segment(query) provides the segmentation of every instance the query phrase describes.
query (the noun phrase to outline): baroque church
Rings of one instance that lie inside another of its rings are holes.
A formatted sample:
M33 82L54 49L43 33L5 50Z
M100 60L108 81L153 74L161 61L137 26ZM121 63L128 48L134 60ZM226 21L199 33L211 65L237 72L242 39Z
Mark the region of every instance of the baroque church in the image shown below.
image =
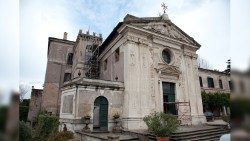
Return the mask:
M59 39L50 37L48 43L48 58L42 100L42 108L51 114L58 115L60 119L61 127L65 124L70 131L82 130L85 125L81 122L84 116L91 116L90 129L109 130L114 126L113 116L116 114L120 115L122 127L127 130L142 129L146 129L146 126L142 118L154 112L162 112L175 114L182 125L196 125L205 123L206 119L203 113L203 108L201 95L201 91L209 91L218 90L230 92L229 84L230 76L224 72L217 72L198 68L196 51L202 46L199 43L173 23L171 21L166 13L158 17L137 17L129 14L124 17L123 21L119 22L107 38L103 41L102 35L100 34L79 31L76 41L68 41L66 31L63 39ZM209 79L208 83L204 80ZM224 86L222 89L221 84Z

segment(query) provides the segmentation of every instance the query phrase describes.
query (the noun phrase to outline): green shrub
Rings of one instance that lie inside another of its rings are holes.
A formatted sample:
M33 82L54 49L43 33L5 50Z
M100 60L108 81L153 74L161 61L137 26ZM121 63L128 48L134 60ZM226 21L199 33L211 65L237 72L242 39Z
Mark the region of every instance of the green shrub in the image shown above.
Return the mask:
M160 113L154 113L143 118L144 121L148 127L149 131L155 134L156 136L163 137L169 136L178 129L179 123L177 119L174 115L168 114L162 112Z
M26 123L27 120L29 108L28 106L19 106L19 120L21 121L25 121Z
M58 117L46 115L40 115L39 114L37 123L33 132L33 140L40 141L45 141L49 139L49 138L53 138L58 131L59 122Z
M64 131L66 132L58 132L55 136L54 141L67 141L69 139L73 139L74 137L73 133L69 131Z
M19 121L19 141L31 141L32 136L31 135L31 131L30 127L26 125L23 121Z
M212 112L216 109L219 108L221 109L223 106L227 106L226 107L230 106L230 94L228 93L210 93L202 92L201 95L202 96L203 108L206 110L208 110Z

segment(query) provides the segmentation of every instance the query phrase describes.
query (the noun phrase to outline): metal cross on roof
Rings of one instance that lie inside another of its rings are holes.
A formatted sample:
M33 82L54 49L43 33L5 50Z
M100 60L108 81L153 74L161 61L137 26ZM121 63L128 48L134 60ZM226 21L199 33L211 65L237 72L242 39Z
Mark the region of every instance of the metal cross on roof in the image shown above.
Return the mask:
M166 9L169 7L165 5L167 4L163 3L161 5L162 9L163 7L164 13L166 13Z

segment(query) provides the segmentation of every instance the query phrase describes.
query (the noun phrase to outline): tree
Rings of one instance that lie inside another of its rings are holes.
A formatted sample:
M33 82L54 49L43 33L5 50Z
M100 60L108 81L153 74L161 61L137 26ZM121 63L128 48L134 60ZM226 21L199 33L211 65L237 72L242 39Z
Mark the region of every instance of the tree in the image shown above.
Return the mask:
M230 94L226 93L208 93L202 92L202 100L204 109L209 110L211 110L211 112L215 112L213 111L217 108L221 109L223 106L227 106L226 107L230 106Z
M204 59L199 56L198 55L197 61L199 69L200 68L208 69L212 69L211 65L209 64L207 60Z
M21 84L20 83L19 87L20 101L22 102L25 96L29 90L29 87L27 85Z

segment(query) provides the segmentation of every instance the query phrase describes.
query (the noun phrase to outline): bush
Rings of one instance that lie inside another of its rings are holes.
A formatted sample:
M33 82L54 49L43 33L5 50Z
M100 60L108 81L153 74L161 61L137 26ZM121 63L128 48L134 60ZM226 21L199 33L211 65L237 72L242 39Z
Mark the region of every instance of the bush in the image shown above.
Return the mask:
M202 92L201 95L202 96L203 108L206 110L208 110L212 112L216 109L219 108L219 109L223 107L224 106L228 107L229 105L230 107L230 94L228 93L208 93Z
M143 118L144 121L148 127L149 131L153 133L157 136L161 137L165 137L169 136L178 129L179 123L177 119L174 115L168 114L162 112L160 113L154 113Z
M39 141L43 141L48 140L52 135L52 139L58 131L59 122L58 118L54 116L44 115L39 115L38 117L38 121L33 134L33 140Z
M19 106L19 120L21 121L25 121L26 123L27 120L29 108L28 106Z
M67 141L69 139L73 139L74 138L73 133L69 131L64 131L66 132L58 132L55 136L54 140L52 141Z
M26 125L23 121L19 121L19 140L22 141L31 141L32 136L31 135L31 131L30 127Z

